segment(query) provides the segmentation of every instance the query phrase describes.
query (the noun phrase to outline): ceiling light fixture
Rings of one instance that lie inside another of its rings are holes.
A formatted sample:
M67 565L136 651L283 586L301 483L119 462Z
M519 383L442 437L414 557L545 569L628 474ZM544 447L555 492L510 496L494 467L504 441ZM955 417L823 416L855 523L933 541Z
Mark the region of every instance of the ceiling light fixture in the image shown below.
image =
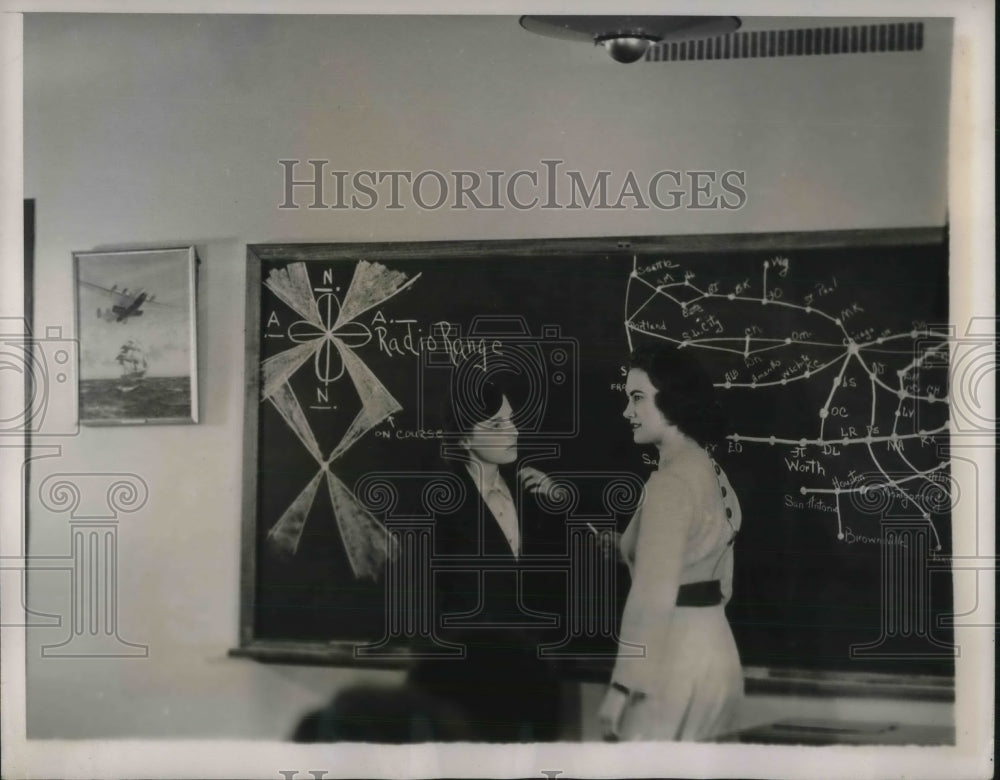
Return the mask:
M621 63L634 62L642 58L651 44L717 36L730 33L738 29L741 23L739 18L728 16L545 16L521 16L519 22L524 29L540 35L568 40L589 41L606 49L612 58Z

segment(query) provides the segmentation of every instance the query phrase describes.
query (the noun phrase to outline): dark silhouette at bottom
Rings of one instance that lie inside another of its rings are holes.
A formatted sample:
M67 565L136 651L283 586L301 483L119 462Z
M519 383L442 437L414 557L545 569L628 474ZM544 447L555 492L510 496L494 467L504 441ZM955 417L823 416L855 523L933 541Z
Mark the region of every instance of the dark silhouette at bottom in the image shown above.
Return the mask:
M466 713L457 705L410 686L384 687L358 685L348 688L337 694L325 708L306 714L298 723L292 736L292 741L302 743L329 742L373 742L395 744L446 741L474 741L476 737L470 727Z

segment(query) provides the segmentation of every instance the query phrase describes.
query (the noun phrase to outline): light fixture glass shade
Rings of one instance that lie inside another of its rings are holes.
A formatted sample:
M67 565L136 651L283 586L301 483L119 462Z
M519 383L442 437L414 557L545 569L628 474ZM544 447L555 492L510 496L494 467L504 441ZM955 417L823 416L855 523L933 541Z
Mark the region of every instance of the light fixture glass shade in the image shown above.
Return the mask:
M635 62L643 56L649 47L651 41L646 38L621 36L604 40L600 42L606 49L614 60L623 63Z

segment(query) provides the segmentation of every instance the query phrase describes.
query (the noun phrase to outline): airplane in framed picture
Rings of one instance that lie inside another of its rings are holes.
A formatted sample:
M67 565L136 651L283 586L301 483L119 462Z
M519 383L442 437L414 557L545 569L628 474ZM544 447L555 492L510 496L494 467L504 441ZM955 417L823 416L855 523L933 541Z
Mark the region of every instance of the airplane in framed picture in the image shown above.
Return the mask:
M148 304L159 306L170 306L170 304L156 301L156 294L151 295L141 288L130 291L127 287L119 290L117 284L113 284L110 288L81 279L79 284L106 296L112 302L108 308L98 308L95 314L98 318L108 322L126 323L130 317L142 316L144 312L141 306Z

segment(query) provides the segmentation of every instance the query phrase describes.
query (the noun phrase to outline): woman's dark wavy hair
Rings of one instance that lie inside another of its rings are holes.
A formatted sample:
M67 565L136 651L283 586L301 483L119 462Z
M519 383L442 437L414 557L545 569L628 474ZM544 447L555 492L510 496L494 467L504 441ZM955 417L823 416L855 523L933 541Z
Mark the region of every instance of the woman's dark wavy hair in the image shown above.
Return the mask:
M439 425L446 433L466 435L472 432L473 426L491 418L500 410L505 395L510 397L507 389L503 383L490 380L482 380L474 387L457 387L453 385L442 393L443 397L439 399L439 405L437 417Z
M638 347L630 356L629 368L641 370L646 373L657 392L654 399L656 406L672 424L703 447L722 439L726 430L726 420L711 379L695 355L689 350L666 345Z

